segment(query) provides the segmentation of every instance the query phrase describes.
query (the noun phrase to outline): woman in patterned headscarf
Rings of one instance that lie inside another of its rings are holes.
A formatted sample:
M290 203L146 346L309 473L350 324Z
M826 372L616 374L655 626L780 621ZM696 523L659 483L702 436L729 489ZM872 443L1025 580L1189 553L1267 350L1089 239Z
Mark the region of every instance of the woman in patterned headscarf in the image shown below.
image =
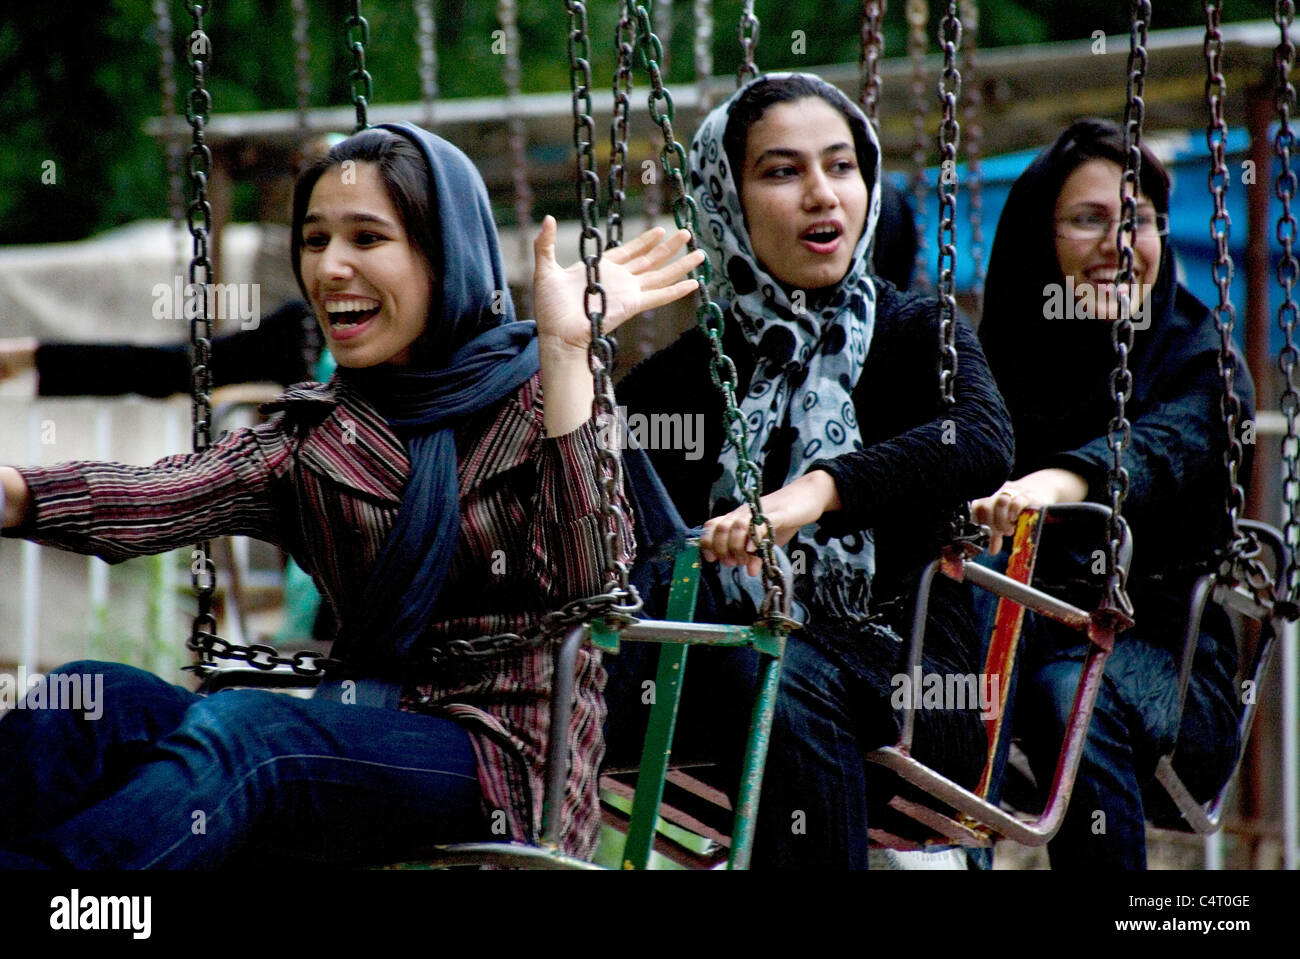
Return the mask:
M916 573L942 542L951 508L993 477L1005 477L1011 461L1010 425L973 333L963 323L956 334L962 358L952 408L942 408L934 377L938 311L935 300L903 293L871 274L869 256L879 209L879 147L865 116L836 89L810 74L774 74L752 81L708 115L691 147L692 186L713 260L714 293L727 305L723 346L738 370L736 395L749 429L750 456L763 471L763 510L795 569L795 608L804 624L788 645L762 800L755 862L784 866L863 866L866 862L868 804L891 799L890 776L866 774L863 753L897 741L899 714L891 703L905 669L898 629L905 629ZM735 476L737 453L722 434L722 402L707 376L709 344L693 329L628 375L618 394L630 411L703 416L704 450L652 450L652 460L687 523L703 523L703 554L722 565L723 590L732 597L759 568ZM977 779L985 746L976 709L921 711L914 752L965 784ZM964 586L937 583L923 668L926 673L977 673L978 642ZM728 683L703 683L711 690L699 724L716 736ZM881 817L872 826L905 830L906 824Z

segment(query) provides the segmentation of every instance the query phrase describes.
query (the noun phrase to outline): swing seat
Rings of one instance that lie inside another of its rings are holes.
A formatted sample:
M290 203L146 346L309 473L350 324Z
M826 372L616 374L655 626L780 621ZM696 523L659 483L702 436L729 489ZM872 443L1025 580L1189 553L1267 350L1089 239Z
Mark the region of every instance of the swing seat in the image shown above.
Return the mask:
M793 623L783 618L742 626L692 622L700 586L702 562L697 544L688 541L676 554L667 606L668 620L645 619L626 624L610 624L599 621L572 628L557 651L552 704L552 729L568 727L573 694L574 666L578 649L584 641L607 653L617 654L623 642L651 642L661 644L655 690L631 804L626 840L619 864L622 869L646 869L651 858L665 784L668 779L673 736L680 705L687 653L690 646L751 647L760 654L759 676L743 763L742 784L732 826L728 868L747 868L756 820L763 768L775 706L786 632ZM551 737L548 746L544 836L539 846L504 843L451 844L420 852L417 857L427 869L471 864L535 868L596 868L589 864L558 852L559 816L568 774L567 737ZM783 561L785 596L791 596L790 565Z
M1252 594L1236 579L1226 579L1217 571L1204 574L1195 582L1189 600L1179 675L1178 729L1181 724L1202 622L1207 606L1212 603L1237 615L1239 625L1237 632L1239 650L1243 649L1242 641L1253 630L1245 626L1247 622L1257 623L1258 633L1242 674L1251 684L1257 695L1248 697L1238 721L1238 748L1230 775L1215 797L1203 803L1194 798L1174 768L1177 744L1157 762L1156 778L1182 815L1181 822L1159 824L1202 835L1212 834L1220 828L1225 807L1234 787L1255 717L1258 694L1272 657L1285 612L1273 598ZM1270 585L1272 597L1285 596L1285 574L1288 552L1282 534L1270 525L1256 520L1241 520L1239 524L1268 555L1268 564L1274 578Z
M935 849L949 846L988 847L1000 836L1031 846L1046 844L1058 830L1068 804L1104 668L1117 631L1128 624L1100 605L1090 613L1032 585L1044 527L1061 522L1090 522L1104 531L1112 513L1108 507L1091 503L1069 503L1050 506L1020 514L1006 575L971 562L972 554L949 547L925 568L917 591L906 659L909 676L920 670L929 597L936 573L971 583L1000 597L984 666L985 676L997 676L1001 702L995 716L985 721L989 742L980 781L971 791L911 756L915 721L916 699L906 706L898 743L869 752L865 758L895 772L901 780L953 810L947 813L896 794L888 805L926 828L929 834L919 839L874 828L868 830L874 845L899 850ZM1009 746L1010 726L1006 709L1026 608L1088 634L1090 644L1045 809L1035 818L1023 819L988 800L1002 750ZM1125 524L1118 563L1127 572L1133 545Z

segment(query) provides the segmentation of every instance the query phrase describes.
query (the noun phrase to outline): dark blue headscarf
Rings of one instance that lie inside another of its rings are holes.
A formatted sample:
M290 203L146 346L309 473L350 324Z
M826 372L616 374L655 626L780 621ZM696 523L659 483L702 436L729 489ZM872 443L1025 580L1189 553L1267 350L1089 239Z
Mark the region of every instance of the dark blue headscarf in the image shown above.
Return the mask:
M432 232L441 244L441 273L436 282L443 302L433 304L423 339L435 338L441 349L413 349L412 356L451 354L443 366L428 369L381 366L364 369L340 369L338 374L375 405L407 445L412 470L398 516L364 588L361 606L366 621L346 623L334 649L335 656L361 671L393 672L410 661L428 625L458 543L460 520L454 428L472 414L493 406L516 391L540 369L535 323L517 321L506 279L486 188L471 160L448 142L407 122L379 125L414 142L428 162L434 195Z

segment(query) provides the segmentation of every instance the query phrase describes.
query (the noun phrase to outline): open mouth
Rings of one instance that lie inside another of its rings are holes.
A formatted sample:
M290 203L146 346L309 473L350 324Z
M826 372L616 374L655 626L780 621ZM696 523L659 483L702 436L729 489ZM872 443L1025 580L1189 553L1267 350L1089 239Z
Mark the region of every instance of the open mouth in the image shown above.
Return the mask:
M833 242L841 236L841 230L836 224L817 224L800 234L800 239L816 244L828 244Z
M344 329L356 326L373 319L379 311L380 305L377 301L366 298L349 299L329 301L325 303L325 310L332 329Z

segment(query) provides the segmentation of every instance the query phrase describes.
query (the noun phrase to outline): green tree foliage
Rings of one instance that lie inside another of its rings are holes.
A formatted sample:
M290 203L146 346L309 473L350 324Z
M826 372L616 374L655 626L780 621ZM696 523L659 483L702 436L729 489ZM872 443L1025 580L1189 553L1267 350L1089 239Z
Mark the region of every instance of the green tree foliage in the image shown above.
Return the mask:
M133 219L166 216L166 172L161 146L143 131L145 121L161 112L152 0L8 2L0 20L0 183L0 244L76 239ZM225 0L210 4L206 21L212 45L209 85L217 112L292 108L295 102L291 5L283 0ZM858 60L858 0L804 0L786 4L758 0L755 9L762 21L758 60L766 70ZM1110 34L1127 32L1127 5L1109 0L983 0L979 41L985 46L1085 38L1098 28ZM497 28L495 1L435 0L442 97L503 94L500 58L491 54L491 32ZM419 100L414 11L410 0L365 0L362 7L372 29L366 64L375 79L375 102ZM566 18L561 0L518 0L524 91L567 89ZM341 30L350 6L347 0L309 0L312 105L347 103L350 59ZM734 73L740 56L735 32L742 0L715 0L715 73ZM692 75L692 3L675 0L670 80L681 82ZM609 42L617 16L617 3L589 0L596 77L608 77L613 58ZM184 47L191 24L183 3L171 0L180 112L189 83ZM1201 4L1188 0L1155 3L1155 28L1201 24ZM890 3L886 23L886 56L902 55L906 45L905 2ZM1268 18L1274 5L1267 0L1234 3L1229 15L1235 20ZM803 30L806 51L792 53L792 34ZM945 4L931 0L932 17L938 18ZM48 161L53 161L54 183L48 181Z

